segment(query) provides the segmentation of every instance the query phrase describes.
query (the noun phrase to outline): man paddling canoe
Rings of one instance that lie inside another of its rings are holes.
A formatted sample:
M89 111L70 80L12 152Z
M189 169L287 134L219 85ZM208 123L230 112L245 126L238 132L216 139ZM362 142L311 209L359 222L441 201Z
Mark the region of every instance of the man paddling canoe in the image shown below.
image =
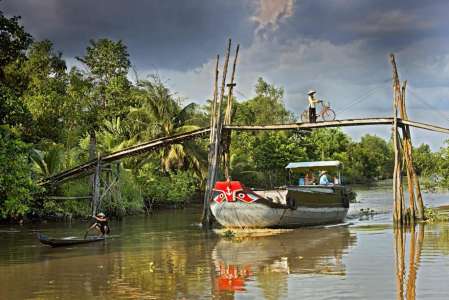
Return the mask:
M95 223L91 226L89 228L86 232L84 238L86 238L90 230L94 229L94 228L101 233L101 236L103 236L110 233L110 229L108 223L108 219L105 215L104 213L99 213L95 216L92 217L95 219Z

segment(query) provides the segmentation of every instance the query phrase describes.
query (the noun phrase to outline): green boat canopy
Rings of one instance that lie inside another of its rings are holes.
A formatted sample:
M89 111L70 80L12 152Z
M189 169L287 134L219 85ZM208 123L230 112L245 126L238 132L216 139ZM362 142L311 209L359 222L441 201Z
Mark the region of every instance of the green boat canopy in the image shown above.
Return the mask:
M285 168L293 171L312 170L334 170L340 168L343 164L339 161L317 161L313 162L292 162L288 164Z

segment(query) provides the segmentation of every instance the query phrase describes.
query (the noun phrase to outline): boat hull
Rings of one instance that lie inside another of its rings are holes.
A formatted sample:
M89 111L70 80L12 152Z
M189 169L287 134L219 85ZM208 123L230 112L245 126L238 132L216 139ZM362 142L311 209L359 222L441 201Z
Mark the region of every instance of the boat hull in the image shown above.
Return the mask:
M102 241L106 240L105 239L104 237L89 237L85 239L79 238L59 238L61 239L51 238L47 237L46 235L38 234L38 238L41 243L53 247L58 247L69 246L73 245L90 243Z
M230 188L224 188L219 184L215 190L214 198L210 203L210 208L212 213L218 222L224 227L237 228L288 228L337 223L342 222L346 216L349 208L349 201L351 196L348 191L344 186L314 186L292 187L283 190L255 191L246 188L242 185L234 184L239 189L235 191Z
M338 223L344 220L348 212L348 208L342 207L333 207L313 208L309 207L283 208L271 207L263 203L250 203L236 202L230 203L226 202L220 204L212 202L210 207L213 215L220 224L225 227L236 228L279 228L277 227L287 228L325 224Z

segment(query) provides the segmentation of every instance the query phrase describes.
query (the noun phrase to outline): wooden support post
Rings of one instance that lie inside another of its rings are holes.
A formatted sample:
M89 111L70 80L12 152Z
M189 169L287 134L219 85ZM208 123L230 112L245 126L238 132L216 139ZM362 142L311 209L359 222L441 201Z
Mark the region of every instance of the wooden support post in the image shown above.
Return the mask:
M116 166L114 175L114 179L116 183L113 191L114 201L117 203L121 203L122 199L120 178L121 172L121 168L120 161L119 161L114 165Z
M424 208L418 176L417 175L413 163L413 159L412 150L413 150L409 125L403 124L402 128L403 144L403 152L405 160L405 167L407 175L409 198L409 208L407 218L410 222L414 222L417 219L424 219ZM405 81L402 86L400 85L396 62L393 54L390 54L393 70L393 75L396 104L399 109L400 115L402 121L408 121L408 116L405 101L405 94L407 82Z
M398 132L397 117L395 117L393 125L393 136L394 158L393 186L394 206L394 211L393 218L395 223L402 223L402 217L403 213L402 208L403 201L402 194L401 189L402 191L402 163L400 155L399 133ZM395 111L395 116L397 111L395 106L394 113Z
M94 129L90 129L89 132L89 140L88 155L89 161L93 161L98 158L97 153L96 145L97 143L96 137L96 133ZM94 212L94 199L96 182L95 181L95 173L91 175L90 176L90 184L92 199L91 204L92 212Z
M99 205L100 197L100 189L101 163L100 156L98 155L96 167L94 177L93 183L92 204L92 215L95 215L97 211Z
M226 108L224 121L224 125L230 125L232 121L232 115L233 93L233 88L237 85L234 82L238 55L239 51L239 44L237 46L234 59L233 66L230 83L227 85L228 87L227 105ZM223 138L224 142L223 148L224 156L223 154L224 170L225 176L228 181L230 178L230 153L231 135L231 131L227 130Z
M398 108L401 102L400 99L400 86L396 64L395 59L393 54L390 55L393 71L393 93L394 91L393 100L393 136L394 158L393 186L394 206L393 221L394 219L395 224L402 224L404 221L404 200L403 196L402 173L402 166L401 151L400 138L398 130Z
M115 186L115 181L113 177L112 169L112 165L110 164L109 163L109 168L107 172L105 172L105 182L103 192L104 196L99 198L101 199L105 199L107 204L110 206L113 200L113 195L112 191L114 184Z
M415 218L415 202L414 181L414 177L416 176L413 165L412 156L412 148L409 127L406 125L402 126L403 144L404 153L406 169L407 173L407 178L409 197L409 208L407 217L409 222L414 222ZM401 98L400 113L401 119L407 119L406 109L405 104L405 91L407 82L405 81L402 86L401 91Z
M223 67L222 78L222 83L220 91L220 96L218 97L218 101L216 105L216 114L212 116L216 120L213 137L211 137L212 141L209 154L210 155L208 171L208 176L203 203L203 210L202 221L203 227L207 228L211 226L211 219L210 214L209 201L212 196L213 187L215 183L218 171L219 164L219 160L221 153L221 138L223 123L222 105L225 91L227 71L230 53L231 43L231 39L229 39Z
M424 206L418 177L415 170L413 160L413 153L412 155L413 148L412 144L411 139L410 127L404 123L403 127L404 143L406 145L405 154L406 152L407 173L408 179L410 198L410 210L412 215L410 219L424 219ZM402 99L401 119L408 121L408 115L406 109L405 101L406 89L407 82L405 81L402 87L401 96L402 96L401 101Z

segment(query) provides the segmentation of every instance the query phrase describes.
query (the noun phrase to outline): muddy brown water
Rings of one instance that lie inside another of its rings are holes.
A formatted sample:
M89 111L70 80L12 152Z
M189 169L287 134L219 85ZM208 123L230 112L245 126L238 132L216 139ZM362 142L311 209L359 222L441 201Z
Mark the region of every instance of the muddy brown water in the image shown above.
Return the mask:
M449 224L427 224L395 231L391 224L391 189L387 187L357 188L359 203L353 204L345 226L299 229L277 235L246 239L228 240L203 232L198 225L200 211L196 209L159 212L151 217L129 217L120 222L112 222L112 237L105 242L61 248L50 248L39 243L36 238L36 230L52 236L80 236L87 225L81 223L65 224L42 224L34 226L0 226L0 299L232 299L449 299ZM423 194L427 204L437 206L449 203L449 195L445 193ZM370 208L380 213L360 217L360 208Z

